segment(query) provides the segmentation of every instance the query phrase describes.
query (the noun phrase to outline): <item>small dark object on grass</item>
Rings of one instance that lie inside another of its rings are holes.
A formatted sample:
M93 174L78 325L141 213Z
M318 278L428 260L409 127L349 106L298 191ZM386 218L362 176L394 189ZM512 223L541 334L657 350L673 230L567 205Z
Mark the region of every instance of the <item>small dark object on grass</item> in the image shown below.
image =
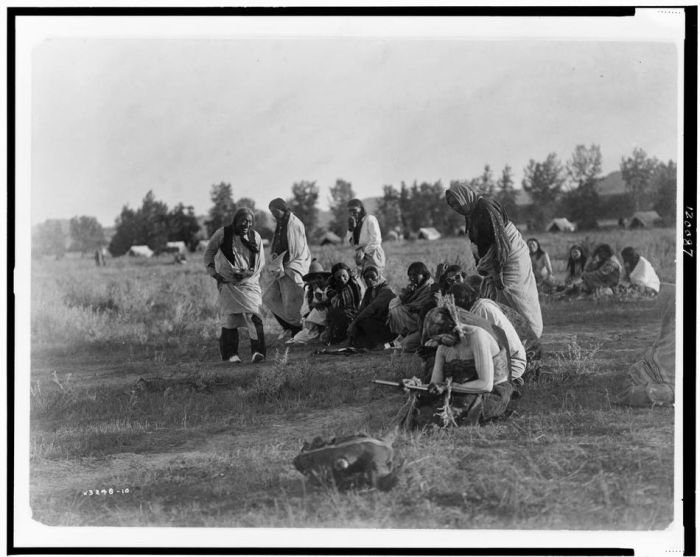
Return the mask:
M318 349L312 354L317 355L341 355L346 356L358 354L367 352L367 350L359 348L351 347L346 347L342 348L326 348Z
M358 488L373 487L383 491L388 491L398 483L398 473L403 466L394 466L394 454L392 446L394 434L382 439L371 437L364 433L337 439L333 438L327 441L317 436L311 443L305 443L293 463L298 471L322 485L333 485L340 490Z

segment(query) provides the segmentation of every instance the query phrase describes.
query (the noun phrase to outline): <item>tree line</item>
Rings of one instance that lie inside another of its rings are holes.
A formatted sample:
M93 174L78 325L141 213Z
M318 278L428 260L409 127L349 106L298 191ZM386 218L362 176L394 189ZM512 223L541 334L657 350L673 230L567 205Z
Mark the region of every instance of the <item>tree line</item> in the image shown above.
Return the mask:
M601 180L602 158L600 147L594 144L589 146L577 145L567 162L560 161L556 153L550 153L541 161L530 159L523 172L522 189L529 194L532 203L526 206L518 204L512 169L508 164L496 175L487 163L481 174L470 179L454 180L448 184L462 183L498 200L514 222L527 222L531 229L543 228L553 216L563 216L578 224L579 229L594 228L602 214L626 216L637 210L653 209L670 222L675 218L677 169L674 161L662 162L636 147L631 156L622 158L619 166L626 192L613 200L614 207L604 207L597 187ZM210 197L212 203L202 229L192 206L179 203L171 210L149 190L138 210L125 205L115 223L115 232L107 248L113 256L124 255L132 245L147 245L157 253L164 251L168 241L183 241L192 250L217 229L229 223L238 208L247 207L254 211L258 230L264 238L272 238L274 222L265 209L258 209L251 198L234 199L231 183L222 182L211 186ZM445 210L444 189L442 182L414 182L409 185L403 182L397 187L385 184L375 212L384 235L393 230L398 234L408 236L423 227L433 227L445 235L457 234L464 226L464 218L455 212ZM59 221L49 220L37 226L31 247L35 253L61 255L67 250L87 252L105 245L104 229L94 217L76 216L69 221L68 239ZM287 203L304 224L311 241L319 241L326 231L318 226L319 188L315 181L293 182ZM351 183L338 178L330 189L329 202L331 218L327 229L343 239L347 230L347 202L356 196Z

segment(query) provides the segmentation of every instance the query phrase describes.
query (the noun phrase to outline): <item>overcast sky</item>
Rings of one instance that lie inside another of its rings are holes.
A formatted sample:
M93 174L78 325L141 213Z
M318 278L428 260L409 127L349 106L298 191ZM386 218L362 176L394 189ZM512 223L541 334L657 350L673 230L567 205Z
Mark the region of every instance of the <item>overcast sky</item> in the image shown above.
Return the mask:
M212 184L231 182L235 198L252 197L263 208L274 196L289 197L293 181L315 180L321 190L320 207L327 208L328 190L338 177L350 181L359 197L381 196L383 184L472 178L488 163L497 175L506 164L512 165L518 187L528 159L542 160L553 151L565 162L577 144L601 145L604 174L619 168L619 161L638 145L661 160L677 159L677 51L673 43L525 41L413 40L406 38L324 38L178 39L60 38L43 41L32 54L31 145L32 223L78 215L95 215L104 226L111 226L125 203L136 209L149 189L170 207L179 202L193 206L198 215L208 212Z

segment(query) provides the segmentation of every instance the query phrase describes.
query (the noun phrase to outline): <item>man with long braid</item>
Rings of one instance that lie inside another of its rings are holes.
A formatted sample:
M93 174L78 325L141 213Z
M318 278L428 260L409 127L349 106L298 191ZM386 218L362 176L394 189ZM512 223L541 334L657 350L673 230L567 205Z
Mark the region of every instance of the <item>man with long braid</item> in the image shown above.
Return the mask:
M276 226L271 246L271 254L273 261L282 258L281 264L271 264L277 274L264 284L263 303L272 313L282 328L278 341L294 337L302 328L300 310L304 300L304 287L303 276L308 273L311 260L311 255L308 246L304 224L293 213L283 199L275 198L269 203L269 208L276 221Z
M353 199L348 202L349 222L349 229L346 241L355 248L355 262L361 274L367 266L372 265L381 272L385 267L386 259L382 244L381 232L377 218L367 213L363 204L360 199Z

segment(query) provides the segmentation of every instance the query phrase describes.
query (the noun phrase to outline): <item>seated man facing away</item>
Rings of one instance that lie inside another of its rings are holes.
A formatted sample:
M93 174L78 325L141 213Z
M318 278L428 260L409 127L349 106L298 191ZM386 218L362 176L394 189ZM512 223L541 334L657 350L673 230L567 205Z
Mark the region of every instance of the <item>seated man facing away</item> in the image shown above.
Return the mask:
M633 290L641 294L654 296L659 293L660 285L660 281L658 276L650 262L645 258L637 253L633 247L625 247L621 253L624 265L625 275L621 281L620 286L628 290Z

